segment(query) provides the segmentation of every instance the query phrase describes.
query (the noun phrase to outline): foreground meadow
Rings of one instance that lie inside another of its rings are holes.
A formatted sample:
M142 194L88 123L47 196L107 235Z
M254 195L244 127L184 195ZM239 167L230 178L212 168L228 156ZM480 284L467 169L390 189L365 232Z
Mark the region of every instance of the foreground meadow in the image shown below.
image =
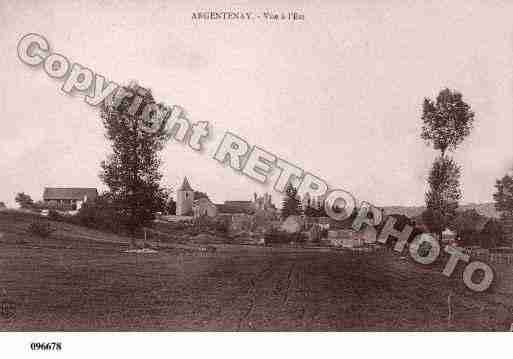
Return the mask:
M44 331L109 330L162 330L175 331L204 330L228 331L273 330L309 331L340 330L435 330L509 330L513 321L511 296L496 293L476 294L464 289L458 276L446 278L436 271L423 269L403 258L391 253L372 253L357 255L342 251L329 251L274 249L245 246L218 247L218 251L210 253L163 248L155 253L141 254L125 253L126 238L64 225L54 238L45 240L25 234L23 221L0 215L0 225L3 235L0 239L0 300L9 302L15 309L15 315L0 317L0 330ZM448 300L450 295L450 321Z

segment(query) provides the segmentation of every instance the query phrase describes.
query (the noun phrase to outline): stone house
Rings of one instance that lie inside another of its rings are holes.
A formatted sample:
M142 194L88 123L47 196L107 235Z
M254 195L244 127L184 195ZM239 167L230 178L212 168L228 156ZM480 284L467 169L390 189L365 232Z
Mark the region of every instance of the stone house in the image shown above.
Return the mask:
M215 217L219 215L252 215L259 212L277 212L276 208L272 203L271 195L266 193L259 198L255 192L253 201L249 200L244 200L226 201L221 204L215 204L208 197L195 198L195 193L186 176L177 192L176 215L180 216L184 216L203 217L201 216Z

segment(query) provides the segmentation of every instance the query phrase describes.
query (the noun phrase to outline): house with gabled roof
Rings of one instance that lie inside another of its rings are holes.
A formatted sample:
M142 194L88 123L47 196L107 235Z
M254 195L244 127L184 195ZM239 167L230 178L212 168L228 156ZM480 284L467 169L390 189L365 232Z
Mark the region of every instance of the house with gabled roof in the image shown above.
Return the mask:
M90 201L94 201L98 196L98 192L96 188L67 187L45 187L43 194L43 202L48 203L53 202L62 205L68 205L77 210L81 208L84 203Z

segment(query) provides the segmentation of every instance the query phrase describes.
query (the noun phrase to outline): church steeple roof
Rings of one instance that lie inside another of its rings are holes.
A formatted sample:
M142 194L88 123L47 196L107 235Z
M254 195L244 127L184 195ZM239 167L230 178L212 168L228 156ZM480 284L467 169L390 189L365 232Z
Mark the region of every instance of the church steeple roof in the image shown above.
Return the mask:
M179 189L181 191L193 191L193 190L187 178L188 177L184 177L183 183Z

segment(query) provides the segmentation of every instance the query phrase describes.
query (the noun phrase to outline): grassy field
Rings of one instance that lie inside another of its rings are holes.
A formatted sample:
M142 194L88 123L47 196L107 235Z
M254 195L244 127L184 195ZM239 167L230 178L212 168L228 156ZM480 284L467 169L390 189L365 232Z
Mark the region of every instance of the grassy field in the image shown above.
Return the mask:
M457 275L449 279L442 276L439 271L426 270L391 253L356 255L346 252L322 252L294 250L273 250L247 246L223 251L221 246L216 253L191 252L168 249L152 254L125 254L126 238L60 223L54 238L44 240L26 234L25 229L32 219L26 216L0 213L0 297L15 304L16 314L11 318L0 317L1 330L214 330L222 331L281 330L307 331L322 330L508 330L513 320L511 298L493 293L475 294L464 289ZM448 321L448 294L451 298L452 320Z

